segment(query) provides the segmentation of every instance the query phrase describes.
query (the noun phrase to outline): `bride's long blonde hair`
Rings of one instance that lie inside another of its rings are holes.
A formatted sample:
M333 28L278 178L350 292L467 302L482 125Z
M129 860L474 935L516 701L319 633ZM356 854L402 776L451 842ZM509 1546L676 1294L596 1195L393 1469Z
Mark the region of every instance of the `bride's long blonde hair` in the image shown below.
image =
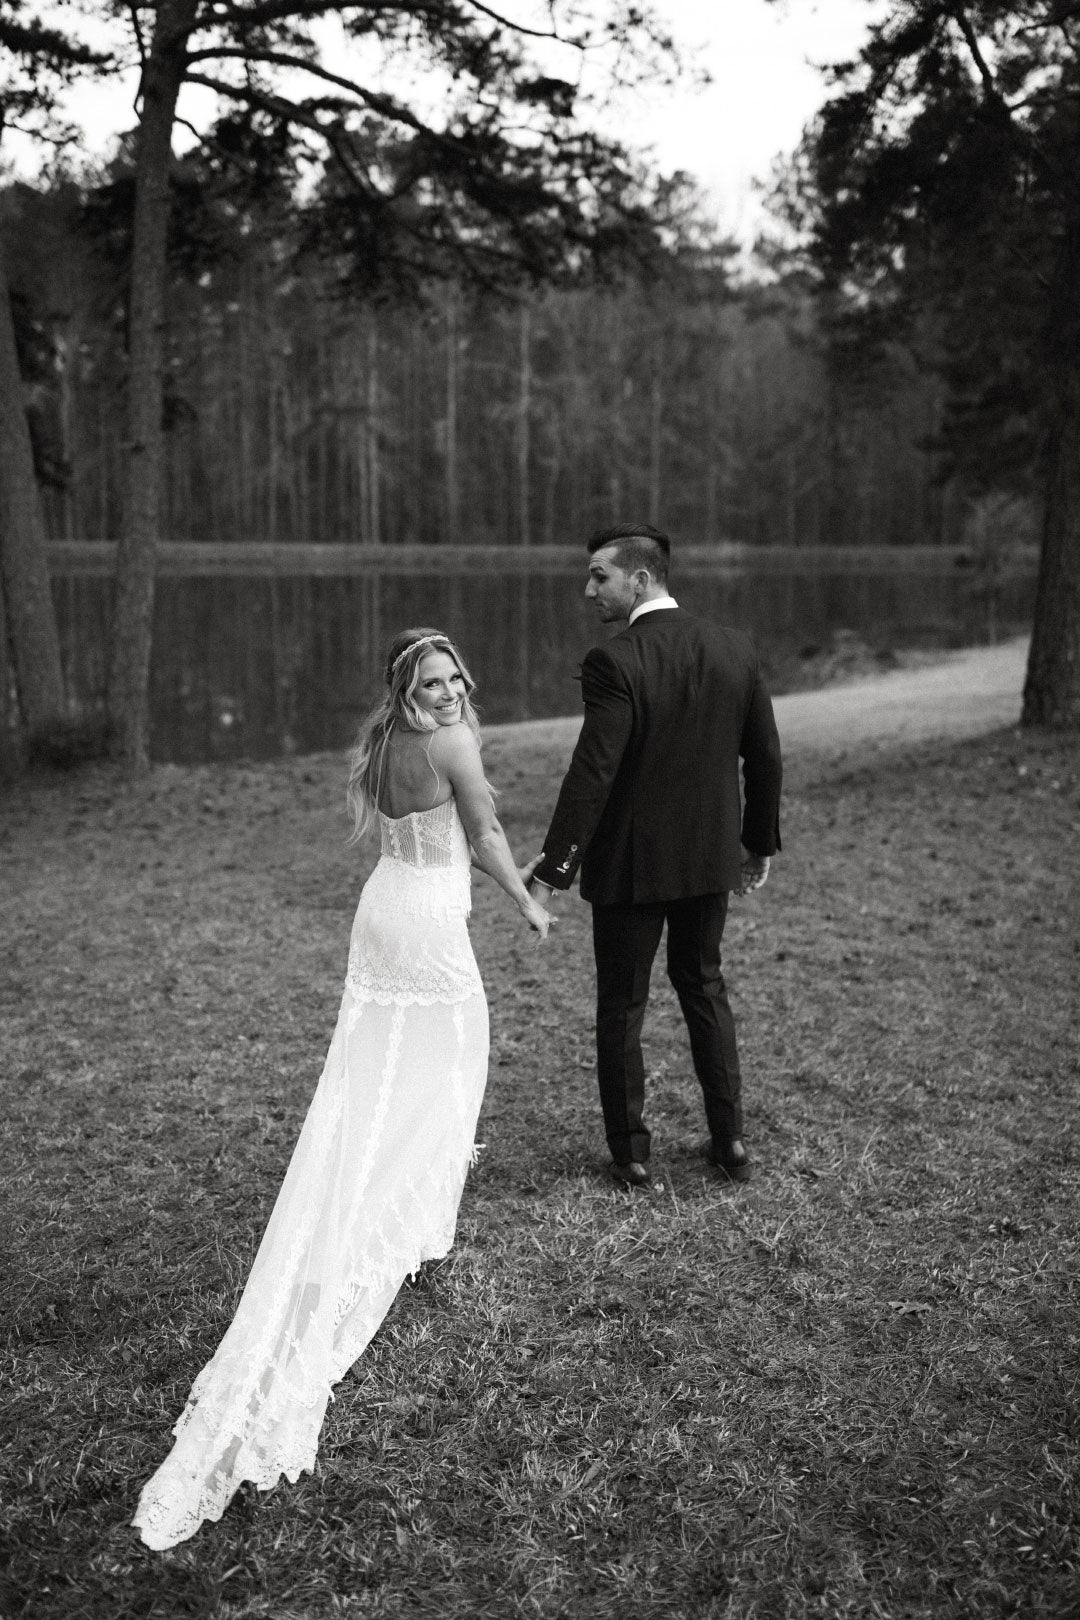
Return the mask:
M354 824L349 843L358 842L376 818L388 743L395 726L408 730L435 733L437 721L416 703L414 695L418 683L420 662L430 651L446 652L454 661L466 687L461 716L480 745L479 720L470 700L476 685L452 640L443 632L427 626L399 631L390 644L385 669L386 694L361 723L357 741L350 754L347 800Z

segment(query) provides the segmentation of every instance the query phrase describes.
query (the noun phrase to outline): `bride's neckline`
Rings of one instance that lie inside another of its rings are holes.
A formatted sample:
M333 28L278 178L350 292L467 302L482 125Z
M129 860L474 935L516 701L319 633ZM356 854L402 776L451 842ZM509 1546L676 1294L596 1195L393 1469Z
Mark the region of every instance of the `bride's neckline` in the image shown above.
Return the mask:
M415 818L430 815L437 811L454 802L453 795L426 809L407 812L401 816L391 816L379 809L377 811L378 815L387 822L396 823Z

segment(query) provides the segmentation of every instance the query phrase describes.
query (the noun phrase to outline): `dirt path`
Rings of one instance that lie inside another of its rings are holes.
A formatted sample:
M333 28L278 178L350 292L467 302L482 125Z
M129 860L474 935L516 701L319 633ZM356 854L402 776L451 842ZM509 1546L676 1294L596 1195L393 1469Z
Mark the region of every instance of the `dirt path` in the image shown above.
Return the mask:
M944 656L940 662L864 678L814 691L789 694L775 699L777 719L785 749L791 755L837 758L854 751L891 748L923 741L970 738L1019 721L1029 638L1022 637L997 646L969 649Z
M774 703L786 759L804 763L840 761L853 752L884 751L924 740L974 737L1018 720L1029 640L1024 636L999 645L945 654L932 664L866 677L812 691L779 696ZM577 716L489 727L486 732L508 743L519 742L540 749L571 750L581 724Z

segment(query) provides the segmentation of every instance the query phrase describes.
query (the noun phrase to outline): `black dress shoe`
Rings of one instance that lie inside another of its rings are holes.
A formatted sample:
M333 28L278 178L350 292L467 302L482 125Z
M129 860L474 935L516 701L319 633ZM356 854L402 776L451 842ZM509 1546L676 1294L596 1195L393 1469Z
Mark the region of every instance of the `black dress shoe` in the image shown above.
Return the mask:
M643 1187L649 1184L651 1178L648 1168L644 1163L637 1161L630 1161L624 1164L613 1162L610 1168L613 1178L630 1187Z
M706 1150L705 1156L708 1163L719 1171L721 1176L734 1183L745 1183L751 1178L751 1168L749 1159L744 1150L740 1155L720 1154L711 1144Z

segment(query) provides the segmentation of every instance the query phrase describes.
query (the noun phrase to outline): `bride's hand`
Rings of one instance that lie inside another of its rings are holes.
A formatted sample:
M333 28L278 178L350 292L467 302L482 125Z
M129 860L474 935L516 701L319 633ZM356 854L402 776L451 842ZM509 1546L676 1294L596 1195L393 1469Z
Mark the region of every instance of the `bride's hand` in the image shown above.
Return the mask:
M519 908L529 927L539 935L541 941L546 940L550 928L556 920L530 893Z

